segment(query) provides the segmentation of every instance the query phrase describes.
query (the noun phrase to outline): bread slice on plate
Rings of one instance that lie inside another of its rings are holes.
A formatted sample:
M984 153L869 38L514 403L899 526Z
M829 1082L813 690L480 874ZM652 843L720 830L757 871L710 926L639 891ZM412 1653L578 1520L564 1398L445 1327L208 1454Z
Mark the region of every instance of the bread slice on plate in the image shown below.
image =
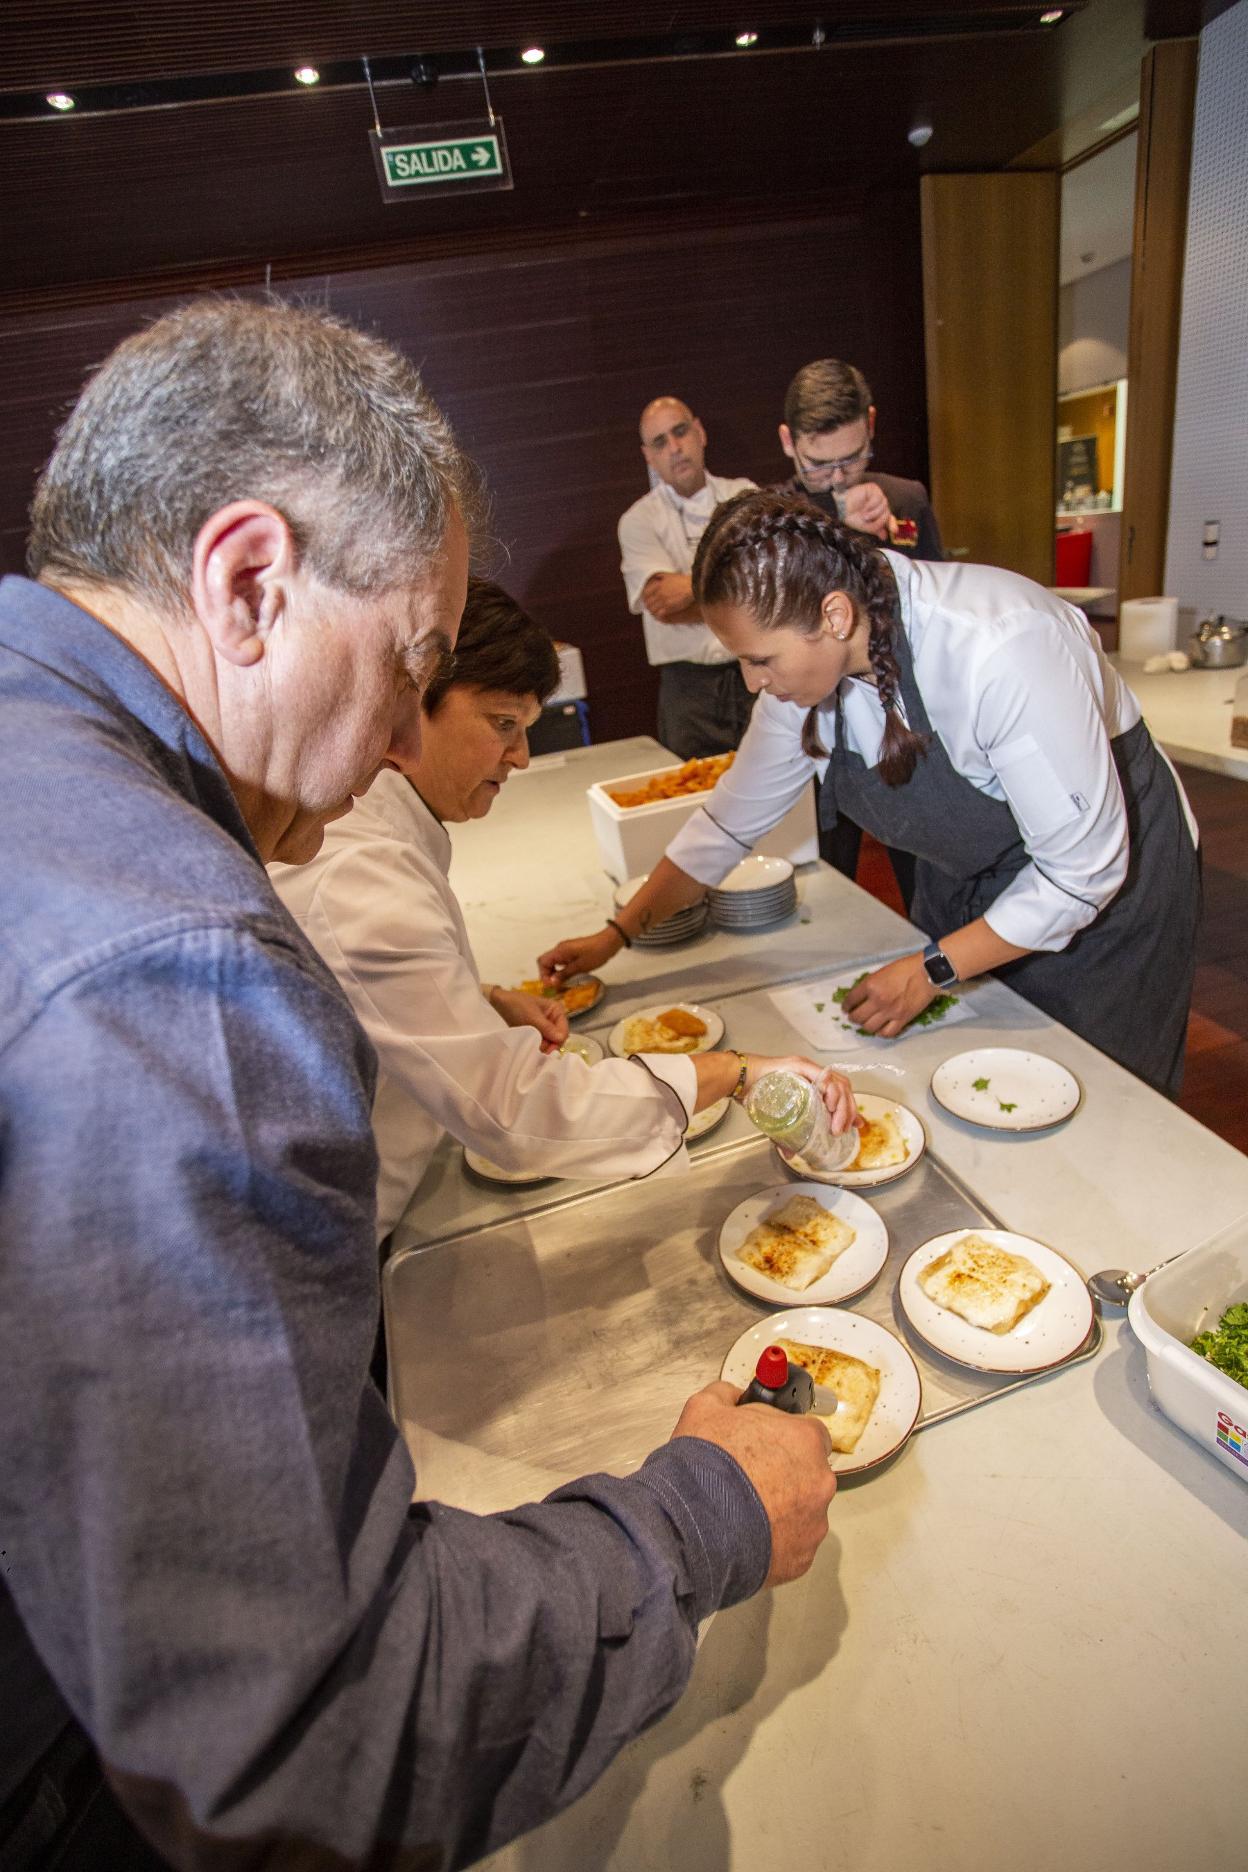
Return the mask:
M882 1169L904 1163L909 1153L895 1112L889 1111L877 1118L861 1118L859 1122L859 1150L851 1168L857 1171Z
M973 1326L1001 1335L1009 1331L1048 1294L1050 1283L1029 1258L1006 1250L972 1232L967 1234L918 1274L918 1284L934 1303L959 1315Z
M816 1385L829 1387L837 1395L838 1407L834 1414L816 1413L828 1428L834 1451L847 1455L855 1449L868 1423L880 1389L881 1374L879 1369L849 1354L825 1347L780 1338L776 1341L784 1350L791 1361L807 1370Z
M823 1276L856 1238L856 1231L824 1208L816 1199L799 1193L750 1231L737 1254L741 1261L763 1275L796 1291L803 1291Z

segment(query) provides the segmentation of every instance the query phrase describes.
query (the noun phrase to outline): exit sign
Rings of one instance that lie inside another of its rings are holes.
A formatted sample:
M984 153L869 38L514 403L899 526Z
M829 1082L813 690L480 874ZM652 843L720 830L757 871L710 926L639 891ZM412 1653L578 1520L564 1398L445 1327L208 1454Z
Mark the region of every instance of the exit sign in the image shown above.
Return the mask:
M414 200L430 193L479 192L511 188L513 184L501 118L488 125L451 124L418 130L399 128L369 131L384 201Z

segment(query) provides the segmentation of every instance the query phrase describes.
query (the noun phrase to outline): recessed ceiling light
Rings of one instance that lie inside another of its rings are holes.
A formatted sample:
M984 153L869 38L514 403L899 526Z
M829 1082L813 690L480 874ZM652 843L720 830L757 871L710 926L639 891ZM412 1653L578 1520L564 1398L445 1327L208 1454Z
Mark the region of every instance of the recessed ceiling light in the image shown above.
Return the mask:
M756 44L759 36L756 31L745 31L736 35L735 44L741 48L747 48Z
M62 92L53 92L46 95L46 102L57 111L66 112L75 108L76 101L72 95Z
M533 46L522 51L520 55L523 62L529 65L537 65L545 59L545 51L542 47Z
M294 71L294 79L300 84L306 86L313 86L319 82L320 74L316 67L309 65L303 65Z
M1054 25L1062 20L1064 13L1064 9L1054 9L1042 13L1040 17L1040 23L1044 25Z

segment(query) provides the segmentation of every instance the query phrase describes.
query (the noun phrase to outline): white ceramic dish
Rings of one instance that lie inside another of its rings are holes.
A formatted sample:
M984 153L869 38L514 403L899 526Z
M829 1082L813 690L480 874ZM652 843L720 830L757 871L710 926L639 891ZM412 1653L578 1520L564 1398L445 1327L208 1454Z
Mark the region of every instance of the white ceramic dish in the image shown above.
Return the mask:
M732 1101L728 1098L724 1098L704 1108L690 1119L685 1135L685 1140L687 1144L703 1137L716 1129L727 1117Z
M919 1246L905 1262L898 1280L898 1300L909 1323L921 1339L952 1361L984 1372L1030 1374L1058 1365L1084 1345L1093 1324L1093 1302L1084 1278L1072 1264L1047 1245L1008 1231L985 1227L944 1233ZM933 1302L918 1283L918 1276L928 1265L970 1232L1012 1253L1027 1257L1050 1283L1050 1291L1008 1333L998 1334L970 1324L952 1311Z
M681 1009L703 1021L707 1029L691 1049L681 1049L693 1053L714 1050L723 1038L725 1029L722 1017L714 1010L697 1004L668 1000L638 1010L617 1022L607 1037L607 1044L611 1053L618 1057L629 1057L624 1038L626 1029L633 1020L642 1019L657 1021L660 1015L674 1009Z
M925 1152L927 1143L925 1128L916 1114L898 1102L875 1095L855 1094L859 1110L868 1118L877 1119L890 1112L895 1114L907 1151L906 1159L903 1163L867 1170L856 1169L852 1164L844 1170L820 1172L812 1169L799 1157L787 1161L778 1150L775 1154L778 1162L794 1176L851 1189L876 1187L894 1181L914 1168Z
M979 1048L950 1057L934 1070L931 1082L932 1095L950 1114L983 1128L1015 1132L1043 1130L1067 1120L1080 1106L1083 1095L1079 1082L1068 1068L1044 1055L1013 1048Z
M514 1187L524 1186L556 1180L547 1173L523 1172L509 1172L494 1164L469 1147L464 1147L463 1153L465 1165L477 1177L487 1182L501 1186Z
M590 1035L570 1034L568 1039L559 1050L563 1055L576 1055L591 1065L600 1061L606 1056L601 1042Z
M1190 1348L1196 1333L1216 1328L1227 1306L1248 1300L1248 1218L1244 1218L1155 1272L1130 1298L1127 1320L1146 1351L1149 1388L1154 1401L1171 1421L1248 1484L1248 1389Z
M732 894L771 891L788 884L794 877L794 867L786 858L754 854L744 859L711 891L712 897L719 893Z
M863 1315L839 1309L801 1306L764 1318L741 1335L728 1352L720 1374L725 1380L743 1388L751 1381L760 1353L781 1337L808 1344L828 1347L867 1362L881 1371L880 1390L870 1418L854 1451L830 1456L829 1464L841 1477L864 1472L887 1460L907 1441L918 1419L922 1401L921 1381L912 1354L892 1332Z
M888 1258L889 1239L884 1222L870 1205L852 1193L809 1182L768 1187L755 1193L737 1205L722 1223L717 1245L723 1267L733 1281L754 1296L774 1304L816 1306L836 1304L857 1296L875 1281ZM770 1278L740 1260L738 1252L752 1229L798 1194L812 1197L827 1211L856 1232L856 1239L838 1256L826 1274L800 1292Z

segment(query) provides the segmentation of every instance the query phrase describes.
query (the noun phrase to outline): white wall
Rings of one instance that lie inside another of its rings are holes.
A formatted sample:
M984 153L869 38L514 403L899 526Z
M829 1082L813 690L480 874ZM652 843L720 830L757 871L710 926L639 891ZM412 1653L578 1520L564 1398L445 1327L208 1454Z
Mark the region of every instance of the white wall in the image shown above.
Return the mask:
M1130 303L1131 261L1129 257L1089 273L1061 288L1059 299L1059 335L1058 390L1060 396L1126 377Z
M1242 0L1201 33L1182 315L1165 590L1183 604L1248 618L1248 0ZM1218 519L1223 533L1217 560L1204 561L1201 550L1202 525Z

